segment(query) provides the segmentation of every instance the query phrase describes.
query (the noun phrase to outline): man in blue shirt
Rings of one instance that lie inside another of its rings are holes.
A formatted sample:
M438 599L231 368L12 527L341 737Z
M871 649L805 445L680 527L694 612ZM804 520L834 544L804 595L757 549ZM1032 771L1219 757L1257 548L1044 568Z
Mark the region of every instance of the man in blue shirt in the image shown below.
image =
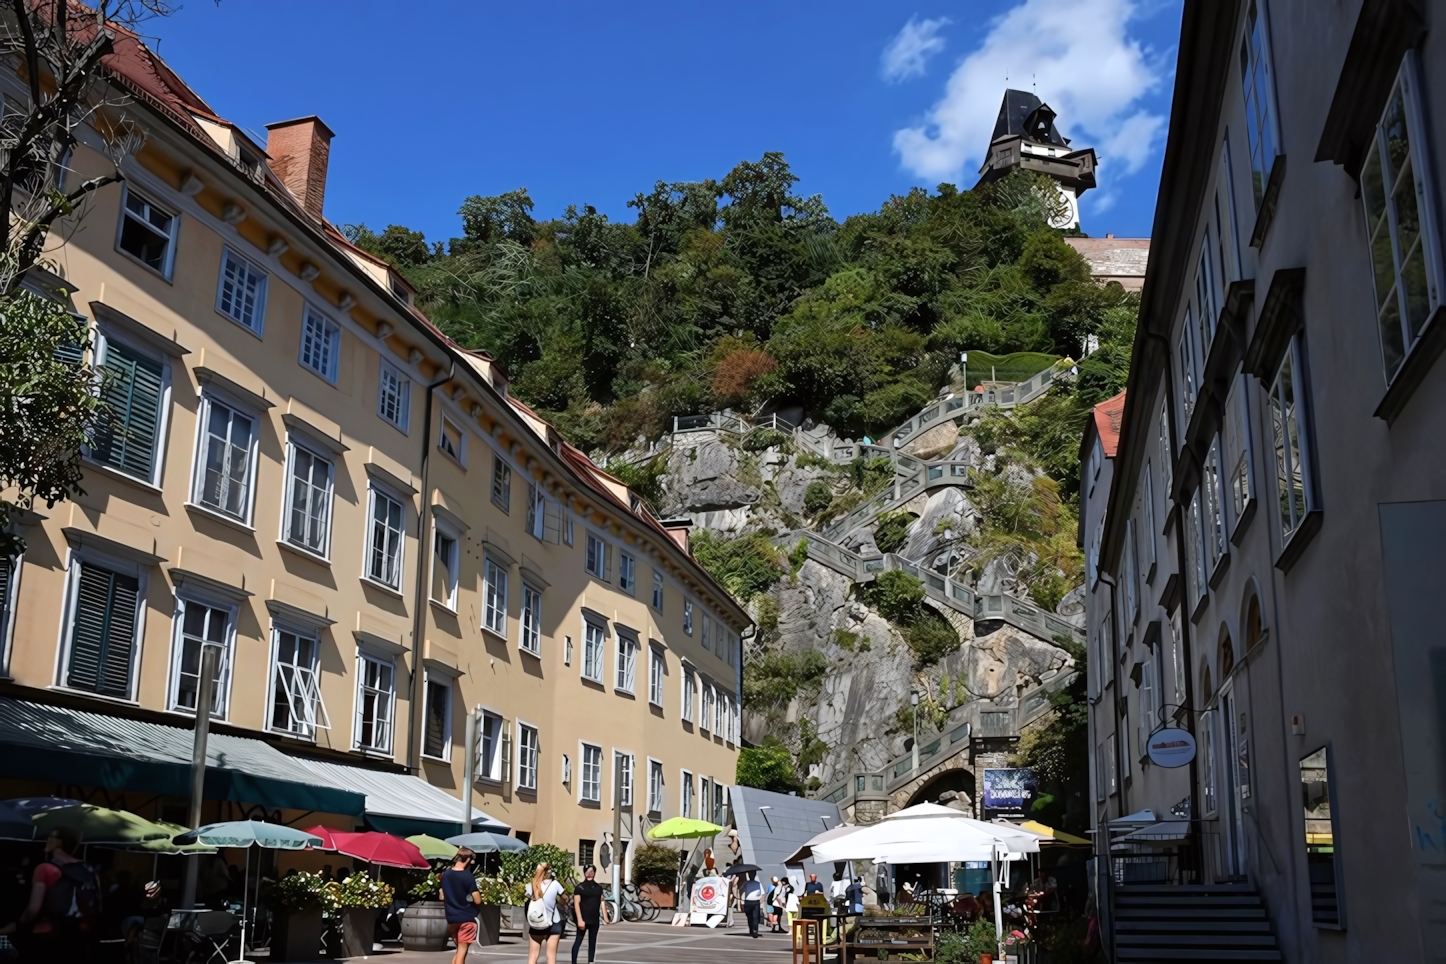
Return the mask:
M440 898L444 902L449 933L456 942L456 950L451 964L463 964L470 944L475 943L477 938L477 909L482 899L474 876L468 869L476 853L466 847L459 847L452 868L443 872L440 879Z

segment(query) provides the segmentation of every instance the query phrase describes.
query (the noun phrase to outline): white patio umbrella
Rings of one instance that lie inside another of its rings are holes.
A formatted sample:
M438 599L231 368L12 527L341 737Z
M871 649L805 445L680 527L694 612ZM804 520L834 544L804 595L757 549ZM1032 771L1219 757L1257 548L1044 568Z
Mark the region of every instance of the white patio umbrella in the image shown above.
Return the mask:
M921 804L890 815L878 823L858 828L855 832L825 841L810 842L814 860L824 862L854 860L874 861L881 858L890 863L978 861L993 860L996 852L1017 853L1035 853L1040 849L1037 836L1014 832L1009 828L976 820L957 810L933 804Z

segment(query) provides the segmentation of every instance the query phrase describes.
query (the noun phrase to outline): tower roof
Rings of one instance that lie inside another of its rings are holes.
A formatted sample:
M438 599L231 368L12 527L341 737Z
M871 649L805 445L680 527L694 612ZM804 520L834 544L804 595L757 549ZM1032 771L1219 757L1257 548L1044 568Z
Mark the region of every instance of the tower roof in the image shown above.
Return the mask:
M1062 147L1068 146L1068 141L1061 136L1054 124L1055 113L1033 93L1014 89L1006 89L990 143L1006 136L1023 136L1034 141Z

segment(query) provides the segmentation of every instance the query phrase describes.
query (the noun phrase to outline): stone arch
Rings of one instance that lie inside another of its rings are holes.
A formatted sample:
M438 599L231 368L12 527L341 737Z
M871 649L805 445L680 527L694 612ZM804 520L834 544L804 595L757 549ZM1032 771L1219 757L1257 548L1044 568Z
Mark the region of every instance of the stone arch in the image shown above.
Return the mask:
M1235 653L1229 628L1222 623L1217 649L1219 654L1218 659L1220 679L1222 683L1229 678L1235 666Z
M967 780L972 784L974 776L970 766L968 744L961 741L957 752L922 771L916 776L901 785L896 785L889 791L888 812L894 812L921 800L929 793L939 794L948 789L959 789L949 784L965 779L954 775L961 771L968 773Z
M940 794L952 790L965 796L972 802L975 797L975 774L970 770L963 766L939 772L930 777L922 784L912 791L904 806L911 806L919 803L937 801Z
M1250 653L1263 638L1267 628L1264 622L1258 587L1253 577L1247 583L1244 601L1241 612L1241 624L1244 652Z

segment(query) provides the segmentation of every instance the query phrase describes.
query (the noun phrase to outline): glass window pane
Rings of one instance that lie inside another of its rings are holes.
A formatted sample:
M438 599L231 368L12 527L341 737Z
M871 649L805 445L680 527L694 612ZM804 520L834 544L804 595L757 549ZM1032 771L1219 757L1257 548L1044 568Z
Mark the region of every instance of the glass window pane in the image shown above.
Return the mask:
M1373 141L1368 153L1366 163L1362 170L1361 181L1362 196L1366 211L1368 228L1374 231L1386 213L1385 204L1385 190L1383 181L1379 151Z
M1327 750L1323 748L1301 759L1299 766L1304 817L1305 842L1311 895L1312 922L1331 926L1340 924L1334 827L1331 809L1332 786Z

